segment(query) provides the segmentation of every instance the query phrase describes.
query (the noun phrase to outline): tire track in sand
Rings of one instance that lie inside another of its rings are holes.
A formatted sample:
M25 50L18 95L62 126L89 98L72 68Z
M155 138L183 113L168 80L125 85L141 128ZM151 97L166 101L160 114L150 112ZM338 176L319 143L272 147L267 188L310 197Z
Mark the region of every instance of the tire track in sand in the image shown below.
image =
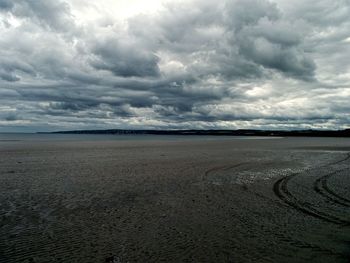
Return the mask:
M288 244L290 244L294 246L295 247L300 248L309 249L313 251L316 251L330 255L336 256L340 258L347 258L347 256L345 256L341 253L339 253L331 249L319 246L319 245L313 243L309 243L305 241L296 239L288 233L273 232L273 236L278 236L278 239ZM203 179L206 177L210 176L210 174L222 171L225 172L242 166L249 163L245 162L236 164L232 165L217 166L207 170L204 174ZM251 194L255 195L260 198L263 198L271 202L274 200L253 191L251 191ZM271 231L270 228L265 229L263 228L259 230L264 232L263 233L267 235L271 235ZM286 207L281 203L275 203L281 206ZM340 160L343 161L345 160Z
M333 202L343 206L350 207L350 200L340 195L333 190L329 188L328 184L328 180L339 172L345 171L349 169L347 168L340 171L337 171L330 174L328 174L316 180L314 184L314 189L315 191L329 200Z
M311 204L298 199L289 191L288 187L288 183L295 177L303 173L295 173L288 176L282 178L275 182L273 186L273 190L276 196L288 205L301 212L319 219L325 221L336 224L344 226L349 226L350 224L348 220L340 218L336 216L322 212L315 208ZM350 159L350 153L348 153L346 157L340 160L324 165L318 168L324 168L333 165L339 164L346 161L346 160ZM329 177L336 173L346 169L342 169L328 174L322 177L320 181L329 179ZM318 184L316 179L315 185ZM310 169L312 170L316 168Z

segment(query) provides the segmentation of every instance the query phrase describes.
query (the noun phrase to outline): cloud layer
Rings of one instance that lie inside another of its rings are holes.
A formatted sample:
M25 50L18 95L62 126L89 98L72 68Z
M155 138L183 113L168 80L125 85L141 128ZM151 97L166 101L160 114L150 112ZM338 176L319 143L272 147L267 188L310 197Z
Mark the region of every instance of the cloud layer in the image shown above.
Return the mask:
M126 17L113 12L113 2L108 0L96 2L75 0L0 0L0 131L22 131L115 128L218 128L222 129L251 128L281 129L316 128L338 129L349 127L350 114L350 2L346 0L297 0L292 2L285 0L231 0L223 1L201 0L160 2L154 12L134 12ZM129 9L141 3L131 1Z

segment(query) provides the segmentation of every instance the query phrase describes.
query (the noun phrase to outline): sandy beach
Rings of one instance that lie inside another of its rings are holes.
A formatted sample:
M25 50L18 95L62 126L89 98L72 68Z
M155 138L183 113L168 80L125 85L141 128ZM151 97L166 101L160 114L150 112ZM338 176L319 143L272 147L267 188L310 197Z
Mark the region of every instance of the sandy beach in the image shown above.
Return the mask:
M221 139L210 140L90 140L44 140L38 141L0 140L0 262L121 262L335 262L350 262L350 139L336 138Z

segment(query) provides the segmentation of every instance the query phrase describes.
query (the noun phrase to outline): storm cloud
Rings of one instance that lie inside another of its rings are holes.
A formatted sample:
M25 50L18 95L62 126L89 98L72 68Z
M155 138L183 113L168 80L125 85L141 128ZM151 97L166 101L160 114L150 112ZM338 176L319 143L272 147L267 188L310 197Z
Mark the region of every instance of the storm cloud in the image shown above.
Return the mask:
M113 1L49 0L0 0L0 131L32 131L117 128L144 128L180 129L184 128L229 129L245 128L292 129L306 128L335 129L348 128L350 117L350 3L346 0L298 1L276 0L238 0L214 1L210 0L172 1L149 1L155 5L150 10L137 9L141 1L131 1L128 6L117 6Z

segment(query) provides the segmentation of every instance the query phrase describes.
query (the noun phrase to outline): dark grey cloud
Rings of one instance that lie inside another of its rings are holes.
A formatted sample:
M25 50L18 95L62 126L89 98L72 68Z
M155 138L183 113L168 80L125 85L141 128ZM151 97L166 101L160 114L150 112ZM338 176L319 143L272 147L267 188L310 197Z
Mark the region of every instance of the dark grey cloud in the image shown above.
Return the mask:
M252 0L246 1L235 1L229 2L226 8L226 19L228 22L229 30L232 30L231 42L232 46L237 47L239 54L248 60L256 64L256 67L271 68L279 71L295 78L312 79L315 68L313 60L306 55L301 44L303 40L301 35L297 34L297 28L292 21L285 20L281 12L276 5L268 1Z
M307 1L299 0L294 1L280 0L282 1L277 1L286 13L294 17L298 17L306 21L314 26L328 27L331 26L339 26L344 23L349 23L350 6L348 0L339 0L335 1L325 0L311 0Z
M9 9L13 8L13 1L11 0L1 0L0 3L0 11L1 9L6 10L11 10Z
M226 16L226 20L230 26L238 31L242 30L244 27L257 25L261 19L266 18L266 19L276 21L280 16L280 12L277 6L273 3L269 1L253 0L248 0L244 1L240 0L235 0L233 1L227 1L225 6Z
M9 82L15 81L19 81L20 79L17 75L17 73L22 73L27 74L33 76L36 74L33 68L28 64L22 61L17 58L11 58L3 57L1 61L0 62L0 78L6 81L11 81Z
M350 94L350 17L350 3L345 0L297 1L277 0L229 0L220 2L208 0L203 1L167 2L156 13L134 15L123 20L113 16L108 17L105 4L83 2L76 0L26 0L10 1L0 0L0 28L2 37L0 41L0 130L14 130L100 128L345 128L350 119L348 101ZM93 19L83 13L92 11L101 14Z
M130 77L145 77L150 76L155 77L159 75L159 70L158 66L159 58L151 52L147 50L141 50L143 49L142 45L136 45L129 42L121 43L116 39L110 38L112 39L107 39L102 42L97 40L92 48L92 53L96 56L91 61L91 65L98 70L110 70L115 76Z
M70 12L69 4L65 2L61 1L32 0L21 0L11 1L2 0L0 3L0 7L3 7L11 11L14 15L18 17L22 17L33 21L43 26L51 29L60 31L65 30L67 31L74 27L74 22L73 17Z

